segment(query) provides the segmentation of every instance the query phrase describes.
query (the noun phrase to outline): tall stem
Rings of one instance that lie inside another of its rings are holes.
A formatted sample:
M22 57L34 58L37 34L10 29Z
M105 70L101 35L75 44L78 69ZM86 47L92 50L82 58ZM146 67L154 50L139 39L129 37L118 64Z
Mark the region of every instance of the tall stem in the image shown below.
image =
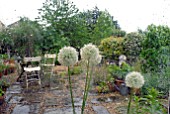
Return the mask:
M88 92L90 87L90 83L92 78L93 66L92 69L90 73L90 78L88 79L87 90L85 97L85 102L87 100Z
M86 65L87 69L87 73L86 76L85 87L84 91L83 100L81 112L81 114L85 113L84 112L84 110L86 102L85 96L86 98L87 87L89 74L89 59L87 62L87 67Z
M133 88L131 88L130 92L130 96L128 106L127 114L130 114L131 100L132 100L133 92Z
M70 67L68 65L68 71L69 83L70 91L72 104L73 112L73 114L76 114L75 109L73 96L72 89L72 85L70 73Z

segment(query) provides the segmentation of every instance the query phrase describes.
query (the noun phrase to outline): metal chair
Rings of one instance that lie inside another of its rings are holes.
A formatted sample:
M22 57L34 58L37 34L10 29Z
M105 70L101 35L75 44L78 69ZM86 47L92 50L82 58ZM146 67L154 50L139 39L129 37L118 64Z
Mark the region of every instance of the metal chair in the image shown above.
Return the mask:
M28 88L29 83L37 81L40 86L41 86L41 77L40 79L41 69L40 65L41 57L39 56L35 57L24 57L24 63L28 65L24 67L24 71L26 84L26 88Z

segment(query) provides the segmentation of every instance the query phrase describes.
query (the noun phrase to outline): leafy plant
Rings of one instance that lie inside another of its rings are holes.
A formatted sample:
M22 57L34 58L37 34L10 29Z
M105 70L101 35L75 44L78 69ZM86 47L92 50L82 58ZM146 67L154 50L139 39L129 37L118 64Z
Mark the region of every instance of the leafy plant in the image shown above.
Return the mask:
M83 72L82 71L82 70L80 66L74 66L71 70L71 74L73 75L77 75Z
M4 92L0 86L0 96L3 96L4 94Z
M165 114L167 113L165 109L163 107L161 103L159 98L158 97L163 94L160 93L160 92L153 88L149 88L151 89L147 89L148 94L146 95L143 96L145 97L141 97L135 96L134 99L134 107L132 111L134 112L131 114L147 114L145 113L150 114Z
M132 67L128 64L124 62L123 62L121 67L117 65L113 64L115 65L109 65L108 68L109 73L115 78L122 79L124 79L127 73L131 72L132 70L133 72L133 67Z
M166 69L161 72L151 72L144 75L145 80L145 84L143 88L142 87L142 92L143 94L147 94L146 91L147 93L146 89L149 88L153 87L159 91L160 91L166 96L168 96L170 84L169 81L170 83L170 74L169 76L170 72L170 67L167 67Z
M107 84L104 80L102 83L101 81L97 87L96 85L96 89L98 93L105 93L109 92L109 89Z

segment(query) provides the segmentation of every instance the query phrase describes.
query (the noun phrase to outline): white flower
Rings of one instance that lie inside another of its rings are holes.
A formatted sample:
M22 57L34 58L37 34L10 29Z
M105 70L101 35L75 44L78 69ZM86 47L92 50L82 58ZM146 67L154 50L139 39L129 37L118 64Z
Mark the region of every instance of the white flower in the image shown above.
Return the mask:
M94 45L90 43L90 44L85 45L82 49L81 47L80 53L82 61L89 61L91 65L96 65L100 63L101 62L101 58L102 58L100 54L99 53L99 49Z
M138 72L134 72L136 71L132 72L131 72L127 74L125 80L126 86L133 88L141 88L144 84L144 79L142 75Z
M70 66L76 64L78 61L78 53L75 48L68 46L69 47L64 47L61 49L60 50L58 55L58 59L59 63L65 66Z

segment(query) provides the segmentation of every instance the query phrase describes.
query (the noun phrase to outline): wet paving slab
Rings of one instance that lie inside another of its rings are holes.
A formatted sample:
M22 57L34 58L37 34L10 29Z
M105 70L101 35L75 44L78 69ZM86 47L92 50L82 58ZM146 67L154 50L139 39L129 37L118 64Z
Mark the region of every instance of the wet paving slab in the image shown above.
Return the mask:
M73 114L73 112L72 107L66 107L62 108L56 108L46 109L44 113L42 114ZM76 114L81 114L81 109L79 108L75 108Z
M12 114L29 114L30 110L30 109L29 105L16 105L14 109L13 110Z
M97 113L95 114L110 114L106 108L102 106L92 106L93 110Z

